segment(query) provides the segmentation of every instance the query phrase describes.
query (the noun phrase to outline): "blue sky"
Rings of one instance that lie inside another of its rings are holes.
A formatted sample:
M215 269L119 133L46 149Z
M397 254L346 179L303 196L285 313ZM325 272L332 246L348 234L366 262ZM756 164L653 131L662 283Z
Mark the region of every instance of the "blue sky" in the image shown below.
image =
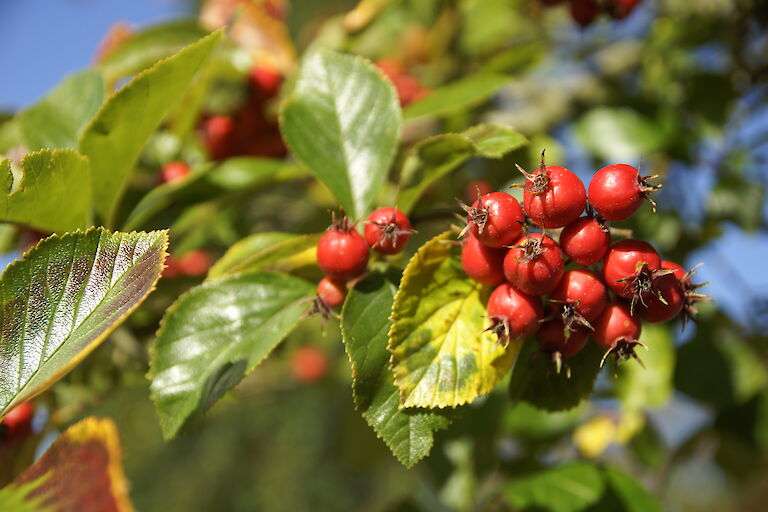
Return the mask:
M89 65L99 42L112 24L121 20L136 25L143 25L178 16L188 11L190 2L183 0L0 0L0 66L3 78L0 82L0 110L14 110L32 103L56 85L64 75Z

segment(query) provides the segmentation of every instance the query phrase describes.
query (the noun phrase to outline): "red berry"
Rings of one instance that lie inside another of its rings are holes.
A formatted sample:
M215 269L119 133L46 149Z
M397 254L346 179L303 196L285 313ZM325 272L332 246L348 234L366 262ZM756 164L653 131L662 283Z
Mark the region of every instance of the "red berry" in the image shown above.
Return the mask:
M32 429L32 421L34 414L34 406L32 402L24 402L9 412L2 421L2 425L5 427L6 435L10 438L17 438L24 437L30 434Z
M634 352L634 347L639 344L638 339L640 335L642 325L638 317L632 315L629 308L622 303L612 302L605 309L594 325L593 339L600 348L606 351L602 361L611 353L615 354L617 361L632 357L637 358Z
M479 242L475 236L469 233L463 242L462 251L462 266L466 274L474 280L482 284L490 286L494 286L504 281L505 277L503 269L504 258L507 251L503 248L491 248Z
M483 180L476 180L470 182L465 189L465 197L468 202L474 202L478 197L489 194L494 192L495 188L487 181Z
M676 278L682 282L684 286L689 286L691 283L690 277L684 267L674 262L667 260L661 260L661 268L665 269L674 270L673 274Z
M638 6L641 0L607 0L605 8L609 15L615 19L621 20L629 16L634 9Z
M632 239L627 239L616 243L610 248L603 262L603 277L607 286L620 297L642 301L652 292L655 279L660 275L661 260L655 249L646 242Z
M523 292L533 295L546 295L555 289L563 276L564 270L564 259L562 251L557 243L549 237L540 233L533 233L520 238L508 252L504 261L504 272L507 280Z
M198 276L206 274L213 262L211 255L207 251L200 249L187 252L180 257L178 261L178 267L181 273L190 276Z
M179 260L172 255L169 254L166 258L165 263L165 267L162 273L162 277L167 278L174 278L183 275L179 262Z
M594 264L603 259L610 246L610 234L607 228L593 217L581 217L566 226L560 234L559 242L562 249L573 262L586 266Z
M488 300L487 311L492 323L488 330L496 333L501 341L507 342L513 339L525 338L536 333L540 327L540 321L543 316L543 307L540 298L525 294L508 283L503 283L492 292Z
M205 147L213 160L221 160L234 155L236 147L235 128L233 117L220 115L210 117L203 122L201 134Z
M537 340L542 351L548 354L554 355L558 352L563 359L571 357L580 351L586 344L588 337L588 330L583 327L571 332L560 319L553 319L543 323L537 335Z
M349 223L345 216L341 222L335 223L326 231L318 242L317 251L318 265L326 276L336 281L346 282L360 276L365 272L368 260L368 245L363 237Z
M291 367L294 378L299 381L307 383L318 381L327 374L329 364L327 354L321 349L314 346L304 346L296 350L292 356Z
M371 248L376 251L383 254L395 254L401 252L405 247L413 231L410 223L406 215L401 211L395 208L388 207L384 207L376 210L370 214L364 227L364 233L366 241Z
M282 82L282 75L277 70L264 66L254 66L249 73L249 81L252 89L257 98L261 100L272 98L276 95Z
M583 27L590 25L596 18L600 12L599 6L595 0L571 0L570 9L573 20Z
M524 173L527 179L524 189L524 209L533 222L540 226L547 228L560 228L577 219L585 208L586 200L586 192L583 184L577 176L566 168L559 166L544 166L542 156L542 165L538 170L532 173L528 173L518 166L519 170Z
M462 203L462 207L468 212L467 227L476 238L485 245L498 248L509 245L519 238L522 231L522 224L524 220L523 212L517 200L512 196L503 192L495 192L481 196L470 208Z
M627 219L637 211L644 200L648 200L652 205L655 212L655 202L648 196L649 192L660 189L662 185L650 185L647 181L657 176L640 176L638 170L630 165L622 164L615 164L604 167L596 172L590 183L588 196L591 206L605 219L613 221L619 221Z
M189 165L181 161L175 161L167 164L162 168L161 173L162 181L165 183L175 182L184 178L191 172Z
M639 308L640 317L645 321L653 323L660 323L668 321L679 315L686 303L686 294L685 289L681 281L673 274L668 274L659 277L655 282L655 292L644 299L644 303Z
M327 308L332 309L342 305L345 299L347 292L346 283L334 281L324 276L317 285L317 296Z
M575 269L565 272L560 282L550 295L550 300L559 310L562 320L568 329L574 329L579 324L587 326L599 316L605 308L607 301L606 289L601 279L591 271L582 269Z

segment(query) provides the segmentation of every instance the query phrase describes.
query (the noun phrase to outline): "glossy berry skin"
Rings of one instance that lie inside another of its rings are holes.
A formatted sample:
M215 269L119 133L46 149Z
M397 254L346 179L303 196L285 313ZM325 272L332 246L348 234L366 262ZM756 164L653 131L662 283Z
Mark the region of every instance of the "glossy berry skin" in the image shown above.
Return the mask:
M645 199L645 195L641 188L641 178L636 168L625 164L615 164L604 167L597 171L590 182L588 195L591 206L604 218L611 221L619 221L627 219L637 211Z
M639 313L642 320L652 323L662 323L671 320L679 315L686 303L686 296L685 289L682 282L677 278L675 274L669 274L661 276L655 280L655 293L651 294L642 301L645 303L639 306ZM667 304L664 304L659 298L657 294L661 294Z
M603 259L610 246L610 234L602 224L592 217L581 217L567 225L560 234L559 242L562 249L569 258L574 262L584 266L592 265Z
M594 329L592 336L596 344L602 349L607 351L615 349L620 341L628 342L636 342L640 335L642 325L639 318L631 314L629 307L624 304L617 302L612 302L606 306L605 310L593 325Z
M594 21L600 13L600 9L599 6L595 0L571 0L570 9L573 20L581 26L586 27Z
M676 271L671 275L674 275L677 279L681 281L684 286L690 286L691 282L690 278L686 278L687 272L682 266L674 262L667 260L661 260L661 268Z
M582 269L576 269L565 272L560 282L550 295L550 301L560 301L560 304L553 302L554 306L561 307L563 303L571 305L576 312L590 322L596 320L606 307L607 301L606 289L600 277L588 270Z
M10 438L20 438L25 437L31 433L32 429L32 421L34 414L34 406L32 402L25 402L9 412L2 421L3 430L5 430L5 435Z
M401 252L405 247L413 231L409 220L405 214L398 209L390 207L384 207L376 210L370 214L364 227L364 236L369 246L374 250L380 253L389 255Z
M556 288L564 274L564 258L563 253L558 244L553 239L540 233L533 233L526 237L521 237L508 252L504 260L504 272L507 280L520 290L531 295L547 295ZM524 249L518 247L530 247L536 244L540 239L540 248L537 254L530 254Z
M341 306L346 298L347 292L346 284L342 282L337 282L325 277L318 284L316 293L319 298L327 308L332 309Z
M564 323L559 319L552 319L543 323L537 335L537 340L542 351L549 354L559 353L564 358L569 358L581 351L587 342L589 331L585 328L580 328L570 332L567 339L565 335L566 329Z
M167 164L162 168L161 173L162 181L165 183L175 182L183 179L192 172L189 165L181 161L175 161Z
M367 242L354 228L346 229L333 227L324 233L318 243L317 250L318 265L326 276L336 281L346 282L362 275L366 269L369 255Z
M463 243L462 250L462 266L466 274L475 281L488 286L494 286L504 281L505 277L503 269L503 263L507 250L503 248L492 248L485 245L478 241L476 237L469 232Z
M536 186L535 181L527 180L524 195L524 209L533 222L540 226L547 228L560 228L576 220L584 210L586 201L586 192L582 181L573 173L564 167L551 165L530 174L534 177L543 173L547 176L546 183L540 187Z
M315 382L319 380L327 374L329 365L328 358L325 352L320 348L313 346L303 346L296 350L293 355L291 361L291 368L293 376L297 381L307 383Z
M507 335L507 339L517 339L532 336L540 329L540 321L543 317L543 306L540 298L523 293L508 283L502 283L490 295L487 306L487 314L494 322L501 320L508 322L509 331Z
M619 296L625 298L631 298L635 296L637 291L632 285L631 279L638 276L644 267L651 272L661 267L661 260L655 249L648 243L632 239L627 239L616 243L610 248L604 260L603 267L603 278L606 285Z
M468 216L468 223L471 233L482 243L488 246L497 248L506 246L511 244L519 238L522 231L522 223L524 219L522 208L514 197L504 192L494 192L480 197L472 206ZM480 215L472 214L479 211Z

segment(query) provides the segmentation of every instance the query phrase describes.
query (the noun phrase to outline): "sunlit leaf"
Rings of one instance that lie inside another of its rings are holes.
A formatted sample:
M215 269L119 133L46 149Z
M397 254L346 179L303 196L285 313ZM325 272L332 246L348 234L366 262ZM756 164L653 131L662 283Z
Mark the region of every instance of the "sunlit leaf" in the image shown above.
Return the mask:
M18 261L8 267L0 279L0 296L2 300L2 337L0 347L0 414L42 392L65 374L97 346L120 323L137 307L152 290L163 268L167 238L166 232L136 233L111 233L101 228L46 238Z
M422 99L414 102L404 109L403 118L407 120L428 116L440 116L471 108L486 100L498 89L511 80L509 76L492 73L484 72L467 76L455 82L443 86L431 92Z
M214 279L230 274L239 273L262 269L287 271L316 262L316 246L322 234L296 235L284 233L258 233L242 240L231 246L221 259L216 262L209 272L208 277Z
M400 390L400 404L407 407L453 407L469 402L492 389L512 366L520 346L519 342L511 342L507 349L496 343L495 336L483 331L487 325L485 304L489 291L466 276L461 266L459 246L451 242L449 232L431 240L421 247L408 264L394 302L388 348L392 354L392 367L395 374L395 382Z

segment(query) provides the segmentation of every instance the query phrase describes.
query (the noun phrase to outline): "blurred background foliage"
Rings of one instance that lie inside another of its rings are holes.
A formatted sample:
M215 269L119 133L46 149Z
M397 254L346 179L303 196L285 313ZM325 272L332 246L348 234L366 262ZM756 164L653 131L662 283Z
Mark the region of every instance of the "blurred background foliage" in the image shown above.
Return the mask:
M198 86L197 99L181 109L146 148L126 206L155 187L160 166L181 156L197 169L208 165L209 156L193 134L198 109L209 115L233 112L244 100L244 73L263 58L290 77L299 55L312 45L325 45L374 60L391 59L439 99L447 84L481 77L443 102L437 115L421 115L414 107L403 131L407 145L434 133L459 132L482 121L509 124L527 136L531 143L500 160L472 159L429 189L412 214L418 231L409 251L451 223L456 201L475 180L487 180L497 190L520 179L513 163L532 168L545 148L547 161L567 166L585 180L606 163L625 162L664 177L656 215L647 208L621 226L650 241L667 257L690 267L703 262L696 277L715 302L702 304L698 322L646 328L645 369L626 363L616 378L604 371L591 400L572 410L550 414L507 399L505 385L465 409L449 430L439 433L431 456L411 470L401 467L352 406L349 368L336 322L305 321L274 354L192 428L165 444L148 396L147 351L162 313L179 294L201 278L164 279L142 308L97 351L41 399L37 420L45 439L85 415L113 416L120 427L132 497L138 510L297 510L444 511L511 510L538 503L525 490L534 472L578 460L596 460L605 468L631 474L669 511L760 510L768 497L768 242L768 4L757 0L646 0L623 22L600 18L584 30L572 21L566 6L546 9L536 0L362 0L295 0L270 2L278 15L254 29L268 41L257 50L245 47L237 32ZM281 177L254 181L234 168L218 177L219 189L183 187L167 206L137 222L136 228L171 227L174 255L202 248L216 257L247 234L270 231L313 233L325 228L333 197L302 169L283 169ZM203 32L194 18L209 28L212 5L226 1L178 6L192 20L156 30L165 35L102 68L129 76ZM618 491L605 493L589 507L604 510L645 510L639 490L629 502ZM295 353L307 344L322 350L321 371L308 377L295 369ZM14 135L10 123L0 124L0 153L12 150ZM16 229L5 227L0 237L8 250L20 244ZM574 500L549 505L555 510L581 510ZM505 78L490 90L482 90L490 75ZM393 195L394 179L382 192L382 204ZM274 117L279 99L267 104L266 115ZM576 465L572 469L583 477L589 472Z

